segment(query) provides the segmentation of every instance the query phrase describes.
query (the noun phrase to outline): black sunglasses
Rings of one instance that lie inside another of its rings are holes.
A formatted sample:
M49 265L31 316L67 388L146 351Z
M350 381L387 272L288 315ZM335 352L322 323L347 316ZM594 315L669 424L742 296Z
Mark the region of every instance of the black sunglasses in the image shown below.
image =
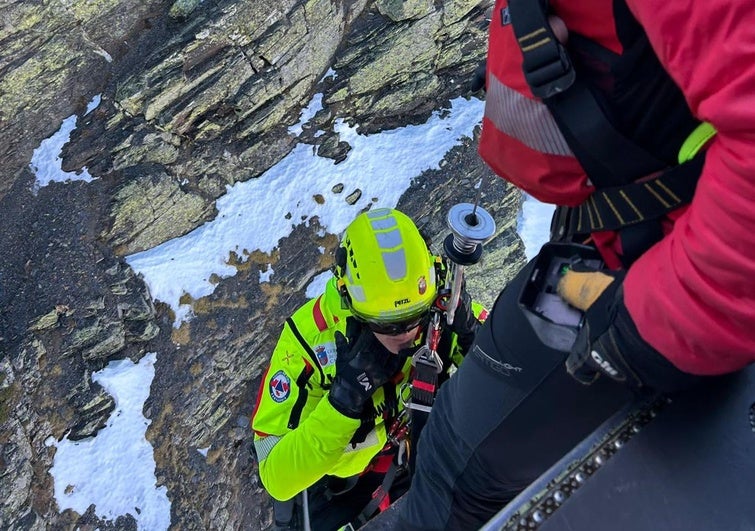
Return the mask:
M423 326L429 322L429 311L420 316L404 321L389 323L381 323L370 321L365 321L370 330L375 333L383 335L394 336L401 335L410 331L420 326Z

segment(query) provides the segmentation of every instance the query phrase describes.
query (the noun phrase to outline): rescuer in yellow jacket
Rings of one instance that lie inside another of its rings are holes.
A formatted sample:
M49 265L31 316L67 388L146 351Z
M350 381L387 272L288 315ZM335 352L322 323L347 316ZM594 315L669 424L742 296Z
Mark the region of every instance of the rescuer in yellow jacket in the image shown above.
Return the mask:
M412 356L425 341L430 316L439 305L439 278L443 273L442 259L432 255L414 223L406 215L394 209L377 209L359 215L346 229L336 255L333 277L322 294L299 308L285 323L259 391L252 421L261 481L274 500L276 526L280 529L303 528L326 531L352 523L356 526L384 508L408 487L408 476L405 471L407 419L405 405L410 397L409 382L413 375ZM459 364L472 340L485 311L464 292L451 326L444 332L437 351L443 361L444 370ZM308 511L296 521L293 500L306 489Z

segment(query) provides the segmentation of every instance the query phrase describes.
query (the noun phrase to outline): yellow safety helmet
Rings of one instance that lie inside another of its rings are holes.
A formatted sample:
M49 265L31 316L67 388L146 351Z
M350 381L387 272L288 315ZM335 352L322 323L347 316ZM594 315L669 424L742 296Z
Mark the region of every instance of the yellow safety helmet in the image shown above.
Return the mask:
M410 218L401 212L394 209L380 208L361 214L346 228L336 255L336 265L334 269L340 292L350 310L357 318L371 323L386 324L411 321L426 315L436 298L436 282L435 261L418 229Z

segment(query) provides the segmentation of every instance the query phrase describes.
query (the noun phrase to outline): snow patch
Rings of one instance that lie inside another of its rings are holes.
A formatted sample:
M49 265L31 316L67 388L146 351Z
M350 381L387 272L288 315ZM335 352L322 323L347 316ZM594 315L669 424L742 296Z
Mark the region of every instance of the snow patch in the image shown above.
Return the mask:
M314 298L318 296L324 292L326 287L327 283L333 275L331 271L327 271L320 274L313 278L311 282L307 286L305 292L306 297L310 299Z
M261 283L266 282L270 282L271 276L273 275L274 271L270 263L269 265L268 263L266 271L260 271L259 276L259 282Z
M300 115L299 122L293 126L289 127L288 132L295 136L299 136L303 131L303 125L310 121L314 117L317 112L323 108L322 102L323 98L323 94L318 92L312 99L307 106L302 111Z
M542 246L550 240L550 229L551 219L555 209L554 205L543 203L528 194L523 193L524 199L517 220L517 230L524 243L526 256L529 261L538 254Z
M151 421L143 416L142 411L154 376L155 352L145 355L137 365L128 359L110 362L105 368L92 374L92 381L100 384L115 400L115 408L105 426L93 437L78 441L64 439L58 442L48 439L56 448L53 467L49 470L54 480L54 495L60 510L71 509L83 515L91 504L95 506L95 514L100 518L111 521L129 513L136 521L139 528L150 531L167 530L170 524L170 504L165 486L157 487L153 449L144 436Z
M31 191L36 195L39 189L48 185L53 182L60 182L83 181L90 182L95 179L89 173L85 166L78 172L66 172L62 170L62 160L60 156L64 145L70 141L71 132L75 129L77 121L77 115L71 115L63 121L58 131L48 138L42 141L33 152L29 166L36 179ZM85 115L98 106L101 100L100 95L96 95L88 105Z
M243 259L255 250L270 254L282 238L290 235L297 223L308 225L310 219L317 216L320 225L319 234L340 234L363 209L379 207L395 207L402 194L423 171L436 168L449 150L471 134L482 118L483 104L482 100L458 98L451 102L451 108L435 112L425 124L408 126L372 135L363 135L342 120L336 121L336 130L353 148L340 164L313 154L311 145L300 143L282 160L258 178L234 184L216 203L218 217L186 235L166 242L152 249L131 255L126 260L135 271L143 276L154 298L168 304L176 314L175 327L192 316L191 306L179 302L186 293L194 300L212 294L216 285L208 280L214 276L224 278L236 275L237 269L230 262L231 251ZM361 192L354 204L346 203L346 197ZM340 194L333 191L336 185L344 185ZM324 201L315 200L314 194L319 194Z

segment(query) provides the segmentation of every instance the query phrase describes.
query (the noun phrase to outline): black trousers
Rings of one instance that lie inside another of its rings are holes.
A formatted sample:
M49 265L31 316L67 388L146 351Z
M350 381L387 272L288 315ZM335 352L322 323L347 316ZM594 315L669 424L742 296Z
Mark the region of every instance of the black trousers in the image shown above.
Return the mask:
M631 390L604 377L587 387L568 376L564 366L566 354L543 346L518 307L519 293L530 272L530 265L501 293L464 362L454 376L442 386L418 446L417 464L411 487L400 509L400 529L469 531L479 528L524 488L633 397Z

